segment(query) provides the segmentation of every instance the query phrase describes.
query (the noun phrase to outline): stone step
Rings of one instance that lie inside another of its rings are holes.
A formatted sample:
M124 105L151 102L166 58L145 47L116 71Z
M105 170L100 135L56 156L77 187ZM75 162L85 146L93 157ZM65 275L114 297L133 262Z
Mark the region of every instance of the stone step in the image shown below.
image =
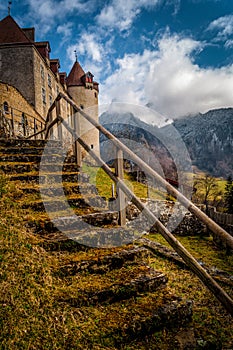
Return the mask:
M41 157L44 151L44 147L26 147L22 148L18 147L1 147L0 145L0 152L1 154L10 155L33 155L37 155ZM63 148L55 147L50 147L46 149L46 154L53 154L59 156L65 156L66 154L65 150L61 149Z
M45 210L45 208L51 212L67 210L67 203L61 198L57 197L53 197L55 198L49 199L45 198L44 200L41 199L25 202L22 204L22 208L25 209L29 208L35 211L39 211L40 212ZM103 209L107 208L107 203L102 197L98 196L89 196L81 197L75 196L77 197L70 198L66 198L69 206L76 208L88 208L86 207L103 208Z
M21 183L22 182L24 181L29 183L32 182L38 184L40 179L40 183L45 184L53 184L59 182L60 182L61 178L60 174L56 173L49 173L49 175L45 175L43 174L39 175L38 172L30 172L32 173L16 174L10 175L9 179L12 181L17 181L18 179ZM62 174L62 180L63 182L84 183L88 183L89 181L89 175L81 172L74 172L68 173L68 172Z
M173 328L177 329L188 325L192 320L192 302L184 300L173 295L170 300L159 300L159 297L154 300L148 300L149 304L143 303L141 308L136 308L134 302L133 309L134 312L130 312L130 306L128 306L128 312L125 313L125 319L119 322L119 327L113 331L111 330L112 337L115 339L115 345L118 349L119 334L121 339L120 341L121 345L123 340L126 345L126 343L136 339L144 339L148 335L160 330Z
M0 151L0 163L6 162L7 163L13 162L18 163L35 163L35 162L39 164L41 160L42 159L44 164L62 164L66 163L75 164L75 157L71 155L66 155L63 151L59 154L54 152L56 151L52 151L43 155L43 158L42 158L42 154L38 153L37 149L33 149L36 151L34 153L30 152L31 148L27 153L25 153L25 149L22 150L18 149L14 149L15 152L15 150L19 151L18 153L14 152L10 153L11 152L1 152L1 148Z
M37 140L27 139L29 140L21 139L4 139L0 138L0 147L6 147L4 148L15 147L23 148L28 147L33 147L37 148L38 147L43 148L46 146L47 142L47 141L39 139ZM62 142L60 141L54 140L50 140L49 142L49 146L52 147L56 148L59 147L61 148L62 146Z
M94 291L81 290L77 290L77 296L71 297L62 297L59 301L68 303L75 307L86 306L98 304L102 303L106 303L110 304L129 299L133 297L136 297L142 293L153 292L160 288L165 287L168 280L166 276L162 273L154 270L150 270L143 273L128 282L116 283L105 289Z
M102 256L95 259L86 260L78 261L71 261L70 263L60 267L58 272L59 276L73 276L81 272L85 272L97 274L104 274L115 269L120 269L123 265L131 263L135 263L148 257L150 253L146 248L142 247L134 247L130 249L124 249L118 252L108 255Z
M62 232L58 231L50 233L43 231L39 232L41 237L43 238L42 246L49 250L66 250L66 246L71 241L76 242L77 246L82 246L94 248L106 248L119 247L130 244L135 240L139 238L137 231L118 226L114 227L110 226L111 227L99 227L91 226L87 224L88 226L87 228L83 226L79 227L74 230L66 231ZM62 247L64 244L64 248Z
M40 163L41 159L41 155L37 154L38 153L32 154L34 153L21 154L24 153L24 149L22 152L18 154L12 153L13 154L8 154L0 153L0 160L1 164L3 162L10 163L8 162L23 163L27 163L27 162L31 163L33 162ZM48 164L53 163L63 164L63 156L58 154L53 154L52 152L52 154L44 156L43 159L44 162L45 160Z
M42 191L41 190L49 195L55 196L55 195L59 196L63 195L63 190L65 195L80 194L84 195L89 194L98 195L98 192L95 186L96 185L93 185L88 183L77 185L73 183L63 183L63 187L57 186L54 183L52 187L51 186L49 187L43 188L43 186L38 186L40 185L35 184L31 187L29 184L21 186L19 184L19 188L26 194L38 194Z
M82 225L79 230L75 230L65 231L65 234L68 238L77 242L81 245L97 248L103 248L120 247L131 243L138 239L140 236L138 232L134 230L128 228L117 226L110 225L110 227L95 227L94 225L86 224L89 226Z
M40 170L42 174L49 176L52 171L52 173L57 172L79 172L80 169L76 164L72 163L66 164L68 163L60 164L53 163L47 164L36 163L10 162L8 163L0 162L0 171L4 172L6 174L15 174L15 173L19 174L31 172Z
M34 232L46 235L47 234L54 233L58 232L58 229L65 234L66 233L74 232L86 229L87 225L88 224L92 226L101 227L110 226L108 225L114 226L118 226L118 219L119 215L118 212L104 211L101 212L91 213L79 216L77 215L55 218L51 221L48 217L36 217L36 219L32 219L27 221L27 226L33 228Z

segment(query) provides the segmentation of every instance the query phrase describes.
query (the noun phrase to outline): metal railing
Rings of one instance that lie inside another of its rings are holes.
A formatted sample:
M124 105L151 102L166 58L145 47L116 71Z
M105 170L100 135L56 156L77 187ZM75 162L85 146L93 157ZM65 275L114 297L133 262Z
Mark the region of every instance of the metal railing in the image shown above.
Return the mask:
M60 93L48 112L45 129L40 132L45 134L45 139L47 139L55 125L58 130L58 137L62 139L62 125L71 134L74 142L76 161L79 166L81 166L81 158L80 145L109 176L116 184L118 190L118 194L120 207L119 211L122 225L125 223L125 196L129 198L137 207L141 211L142 211L149 221L167 241L182 258L185 262L222 304L229 313L233 316L233 300L218 284L172 234L158 219L148 208L126 185L123 179L123 153L127 154L136 163L148 174L155 179L175 198L187 209L203 222L212 231L224 242L227 247L233 250L233 239L229 234L206 215L181 193L170 184L154 170L113 135L101 125L77 106L74 102L64 95ZM112 141L116 148L117 171L115 174L104 161L83 141L78 132L79 127L76 123L75 113L79 112L85 119ZM61 109L59 104L62 98L73 108L73 121L74 129L69 125L60 114ZM56 115L55 119L51 120L52 112L56 108ZM30 136L33 137L39 133Z
M31 138L33 134L35 140L38 134L40 137L43 138L43 134L42 131L45 127L45 121L44 121L38 117L30 115L18 109L9 106L4 104L0 106L0 124L2 128L2 132L6 132L5 133L7 137L22 138Z

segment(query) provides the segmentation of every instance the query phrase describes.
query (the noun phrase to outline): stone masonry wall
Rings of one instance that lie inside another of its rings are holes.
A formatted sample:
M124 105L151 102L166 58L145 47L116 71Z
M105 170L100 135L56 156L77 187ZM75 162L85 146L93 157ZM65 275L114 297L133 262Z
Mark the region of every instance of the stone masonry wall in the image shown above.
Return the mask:
M32 45L25 45L0 45L0 76L2 81L7 83L13 86L18 89L21 93L31 105L35 106L35 92L34 88L33 65L33 49Z
M35 93L35 108L42 116L46 117L49 108L57 96L59 92L66 93L64 87L59 81L59 77L54 74L47 63L40 55L38 51L34 47L33 54L34 79ZM62 109L62 115L67 118L67 112L66 103L64 103ZM44 100L42 94L42 87L44 90Z
M177 203L175 208L173 202L165 201L154 201L150 200L150 201L146 203L149 208L162 223L167 226L168 221L171 228L173 226L172 233L179 235L206 235L207 233L205 225L192 214L188 212L183 206ZM127 218L132 221L139 214L139 210L131 202L127 207ZM138 224L143 230L143 220L145 223L145 229L148 229L148 224L144 217L142 217L142 222ZM157 232L153 227L150 232ZM131 222L134 224L134 221ZM176 223L181 222L178 224ZM182 220L179 219L182 218Z
M14 116L16 120L21 121L21 112L23 112L37 119L42 122L44 121L41 117L34 109L25 99L17 89L10 85L2 82L0 82L0 103L1 109L4 102L7 102L9 107L9 114L11 114L13 109Z

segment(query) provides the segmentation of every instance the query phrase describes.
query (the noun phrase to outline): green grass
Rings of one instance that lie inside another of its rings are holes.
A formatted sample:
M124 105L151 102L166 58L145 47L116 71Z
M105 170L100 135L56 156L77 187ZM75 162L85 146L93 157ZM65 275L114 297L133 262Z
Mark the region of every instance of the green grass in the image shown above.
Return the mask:
M115 184L104 171L102 168L87 166L85 163L82 170L87 173L90 177L90 183L94 184L98 191L99 195L108 198L112 198L112 184ZM124 180L127 186L134 192L137 197L142 198L148 198L148 191L149 191L149 198L154 199L162 200L166 198L166 193L155 189L156 188L149 187L149 190L148 190L148 186L133 179L129 174L125 172L124 175ZM114 172L114 168L110 169Z

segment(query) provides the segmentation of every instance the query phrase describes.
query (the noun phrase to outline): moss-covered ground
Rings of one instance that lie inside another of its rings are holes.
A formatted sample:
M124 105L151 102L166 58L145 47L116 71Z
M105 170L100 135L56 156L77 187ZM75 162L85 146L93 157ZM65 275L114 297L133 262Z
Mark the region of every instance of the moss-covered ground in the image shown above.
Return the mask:
M166 300L171 300L174 294L193 301L193 322L187 326L195 333L198 349L233 349L232 319L216 299L191 272L180 267L164 258L151 255L144 262L169 276L168 287L163 291L142 295L135 298L108 305L102 304L76 307L66 302L64 296L78 295L82 289L102 289L113 281L117 282L121 279L127 279L134 275L134 268L130 266L124 269L121 276L116 272L109 273L102 277L85 273L74 276L60 276L58 272L60 267L73 261L91 259L115 252L118 248L100 250L96 249L88 249L80 251L50 251L43 248L43 238L36 235L26 226L29 215L36 215L28 209L24 211L17 202L17 198L21 198L22 194L21 190L1 176L0 189L0 281L1 285L0 298L0 349L7 350L34 350L107 349L143 350L154 349L176 349L175 339L177 330L175 326L170 330L166 328L150 335L135 340L125 341L124 330L133 318L141 316L146 317L150 312L154 304L158 305ZM217 249L210 238L188 237L182 237L181 241L196 257L209 265L232 273L233 267L232 257ZM159 234L154 234L150 238L166 244ZM231 286L224 286L225 290L233 297Z

